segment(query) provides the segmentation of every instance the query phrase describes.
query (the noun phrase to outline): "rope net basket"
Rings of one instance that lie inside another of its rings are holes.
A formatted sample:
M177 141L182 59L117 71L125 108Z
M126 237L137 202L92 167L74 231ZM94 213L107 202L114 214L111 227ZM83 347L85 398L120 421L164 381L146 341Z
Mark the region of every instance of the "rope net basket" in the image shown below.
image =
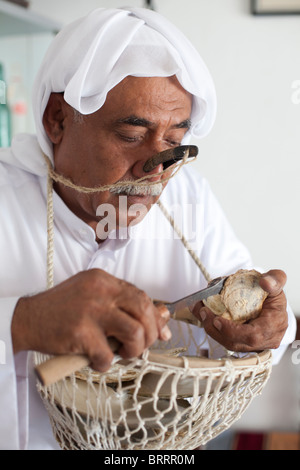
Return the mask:
M142 358L126 361L118 360L107 373L98 373L87 367L52 385L45 387L39 384L39 391L49 415L54 435L60 446L64 450L193 450L203 445L230 427L235 421L239 419L255 397L260 394L270 376L271 368L271 352L267 351L238 358L231 356L216 360L203 357L187 356L184 347L173 347L170 343L165 350L155 349L145 352ZM46 359L45 355L37 354L36 360L39 364Z
M221 353L216 354L214 342L205 334L199 322L192 325L180 320L170 320L173 337L168 343L158 342L140 358L124 361L117 357L110 370L105 373L98 373L86 367L49 386L38 383L37 388L49 415L54 435L60 446L64 450L193 450L205 444L227 429L240 418L255 397L261 393L270 376L272 365L272 355L270 350L236 357L221 347ZM48 179L48 233L47 266L48 288L54 286L53 254L54 244L53 181L60 177L49 168ZM208 282L212 279L163 205L157 203ZM35 352L35 365L39 366L48 360L49 356ZM91 189L76 187L78 191L97 191L102 188ZM203 356L203 350L209 350L214 359ZM186 164L186 157L180 165ZM62 183L68 185L68 180Z

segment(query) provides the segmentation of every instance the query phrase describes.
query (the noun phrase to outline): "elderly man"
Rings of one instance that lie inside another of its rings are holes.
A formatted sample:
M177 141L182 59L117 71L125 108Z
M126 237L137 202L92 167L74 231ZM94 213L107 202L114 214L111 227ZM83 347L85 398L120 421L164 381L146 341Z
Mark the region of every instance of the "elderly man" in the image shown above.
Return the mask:
M0 447L4 449L57 449L47 416L35 387L32 351L54 354L86 354L95 370L108 370L113 357L107 338L114 337L120 344L119 354L124 358L137 357L158 339L167 341L174 332L167 315L156 308L151 298L175 300L206 286L207 281L156 203L159 199L167 209L182 207L182 231L196 227L189 240L194 250L212 277L229 274L239 269L252 267L251 259L246 249L236 238L206 181L185 166L173 178L172 167L165 172L162 163L153 168L142 186L136 185L145 175L145 163L159 152L186 144L191 136L203 137L211 130L216 114L216 100L214 86L207 68L191 44L173 25L156 13L141 9L98 9L67 27L55 39L41 67L34 87L34 110L38 136L24 135L15 137L11 148L0 152L1 231L0 236L1 270L1 292L0 339L6 346L5 364L0 366ZM287 277L279 269L263 274L261 285L269 294L260 317L246 325L237 325L227 320L218 318L200 304L195 307L193 314L202 320L204 329L219 344L236 351L255 351L267 348L274 349L274 362L278 361L295 334L295 319L287 306L283 288ZM48 220L48 254L47 249L47 216Z

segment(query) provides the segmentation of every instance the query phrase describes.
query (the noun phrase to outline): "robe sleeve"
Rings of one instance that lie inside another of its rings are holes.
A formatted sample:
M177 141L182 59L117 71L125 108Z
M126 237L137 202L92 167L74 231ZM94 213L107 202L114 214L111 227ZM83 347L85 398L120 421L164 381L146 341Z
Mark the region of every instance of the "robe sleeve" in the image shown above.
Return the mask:
M11 323L14 311L18 298L0 298L0 348L1 352L0 359L0 450L21 450L25 449L27 444L28 412L28 389L27 366L27 353L24 351L14 356L11 334Z
M275 350L272 350L273 356L273 364L275 365L279 363L282 357L287 349L295 339L296 337L297 324L295 316L290 306L288 304L287 308L288 318L288 328L281 342L281 344L279 348Z

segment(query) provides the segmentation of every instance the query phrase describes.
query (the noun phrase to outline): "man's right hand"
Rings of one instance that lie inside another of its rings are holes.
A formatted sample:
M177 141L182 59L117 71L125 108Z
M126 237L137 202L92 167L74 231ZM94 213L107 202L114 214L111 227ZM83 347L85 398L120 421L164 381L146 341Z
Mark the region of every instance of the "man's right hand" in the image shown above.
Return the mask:
M108 345L107 338L112 337L118 340L121 344L118 354L125 359L139 356L158 339L165 340L170 339L171 334L167 324L169 313L167 309L159 310L145 293L134 286L99 269L94 269L79 273L53 288L39 294L28 297L22 297L17 303L12 322L12 336L15 353L24 350L38 351L47 354L84 354L88 356L94 369L102 372L108 369L114 356Z

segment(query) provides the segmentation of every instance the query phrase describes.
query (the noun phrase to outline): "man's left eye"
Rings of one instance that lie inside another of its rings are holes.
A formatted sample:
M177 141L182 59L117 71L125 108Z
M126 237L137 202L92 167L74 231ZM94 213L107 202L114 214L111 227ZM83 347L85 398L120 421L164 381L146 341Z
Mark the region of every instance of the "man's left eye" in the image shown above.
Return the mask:
M169 140L167 141L168 145L169 145L173 147L176 147L181 145L181 142Z
M130 142L135 143L133 142L137 142L142 139L142 136L138 135L128 135L119 133L119 137L123 140L130 143Z
M122 137L123 139L124 140L128 142L135 142L139 140L139 138L137 137L124 137L126 136Z

